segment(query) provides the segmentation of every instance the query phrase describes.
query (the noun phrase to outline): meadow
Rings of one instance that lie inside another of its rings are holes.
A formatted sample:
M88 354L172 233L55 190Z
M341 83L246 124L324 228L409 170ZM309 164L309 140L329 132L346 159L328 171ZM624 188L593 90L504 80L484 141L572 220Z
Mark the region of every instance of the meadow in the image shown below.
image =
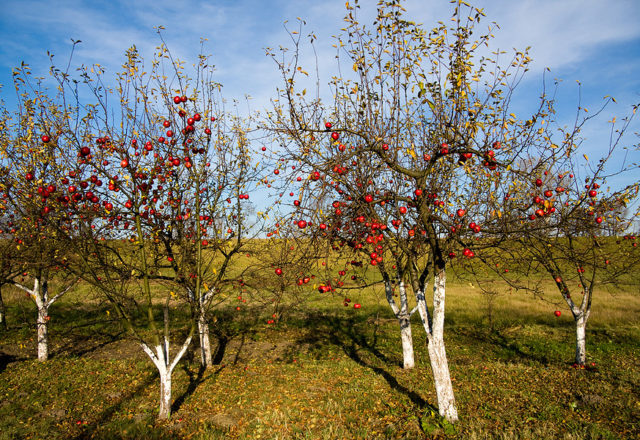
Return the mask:
M553 304L496 283L495 295L484 294L472 283L455 280L449 284L445 338L461 421L453 426L439 420L423 330L416 315L412 321L417 367L407 372L400 367L401 355L398 327L379 288L353 293L363 308L343 307L341 298L310 289L303 302L275 324L266 324L270 311L248 299L239 312L231 300L213 309L214 368L201 370L195 343L174 374L173 415L168 422L156 422L158 382L156 370L140 348L128 338L107 307L84 286L51 307L51 359L43 364L35 359L34 305L21 292L5 287L2 292L8 309L9 328L0 335L0 439L29 438L72 439L97 438L263 439L510 438L616 439L640 437L640 322L640 296L637 291L597 292L587 335L588 369L573 369L574 325L570 316L555 317Z

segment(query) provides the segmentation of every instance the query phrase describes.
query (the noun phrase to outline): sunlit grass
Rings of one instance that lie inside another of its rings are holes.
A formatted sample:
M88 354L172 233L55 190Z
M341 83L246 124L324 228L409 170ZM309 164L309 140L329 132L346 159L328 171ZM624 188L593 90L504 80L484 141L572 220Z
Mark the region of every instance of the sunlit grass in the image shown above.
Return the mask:
M233 438L246 439L425 438L446 433L438 418L430 415L437 405L425 346L426 340L416 315L413 321L416 369L402 371L398 327L379 288L348 292L351 301L363 304L360 310L341 305L345 294L320 294L309 284L303 304L274 325L265 324L272 312L249 301L237 312L234 297L211 313L218 320L211 326L215 351L220 351L217 365L201 373L195 346L174 372L174 414L169 422L155 422L159 385L155 369L137 346L130 341L108 313L109 306L87 285L81 285L52 309L52 359L43 365L35 361L34 305L21 292L6 287L2 292L9 309L10 331L3 334L0 347L3 368L0 372L0 438L40 438L45 431L48 438ZM595 362L596 369L578 370L572 368L574 330L571 316L550 283L543 299L496 283L493 301L475 285L455 281L448 284L445 338L461 420L449 438L568 438L632 438L640 434L637 421L640 417L638 361L640 299L636 292L596 292L587 334L588 362ZM186 315L177 314L178 330ZM564 311L560 319L553 315L555 309Z

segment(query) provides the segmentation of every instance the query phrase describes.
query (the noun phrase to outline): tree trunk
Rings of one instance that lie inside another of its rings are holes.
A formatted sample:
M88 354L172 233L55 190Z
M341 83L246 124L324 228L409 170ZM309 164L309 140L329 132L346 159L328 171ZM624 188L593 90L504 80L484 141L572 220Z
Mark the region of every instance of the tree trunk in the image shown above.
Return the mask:
M438 402L439 414L449 422L454 422L458 420L457 410L447 359L444 342L445 341L432 338L428 341L428 349L431 367L433 374L434 381Z
M171 402L172 388L171 390L172 383L171 372L166 368L159 368L160 378L160 406L159 410L158 419L168 419L171 413Z
M48 321L49 317L48 312L48 308L46 304L38 304L37 311L38 311L37 322L37 350L38 360L42 362L46 361L48 358Z
M394 299L392 283L388 279L385 284L385 289L387 301L399 323L401 334L401 338L403 357L403 362L402 364L404 369L410 369L415 366L413 345L411 325L410 321L411 315L409 311L406 289L403 280L399 281L400 308L399 309Z
M160 403L158 417L159 420L167 419L171 416L172 377L172 373L177 364L183 356L191 342L194 330L193 325L188 336L175 356L172 361L170 356L168 339L165 339L165 346L159 345L155 348L155 353L144 341L139 344L150 358L158 370L160 378Z
M415 366L411 324L410 323L410 314L398 316L398 319L401 331L402 348L403 356L403 369L410 369Z
M200 347L201 357L201 365L205 368L209 368L212 364L212 354L210 340L209 323L206 317L204 312L200 312L198 320L198 327Z
M1 285L0 287L0 327L7 331L8 327L6 320L6 308L2 298Z
M576 324L576 342L575 363L579 365L585 365L586 361L586 325L587 321L585 315L582 313L577 316L575 320Z
M433 318L429 315L423 291L417 291L416 296L419 311L424 328L427 333L428 350L438 402L439 414L449 422L454 422L458 420L457 409L450 376L443 336L444 332L445 292L446 274L443 268L434 274Z

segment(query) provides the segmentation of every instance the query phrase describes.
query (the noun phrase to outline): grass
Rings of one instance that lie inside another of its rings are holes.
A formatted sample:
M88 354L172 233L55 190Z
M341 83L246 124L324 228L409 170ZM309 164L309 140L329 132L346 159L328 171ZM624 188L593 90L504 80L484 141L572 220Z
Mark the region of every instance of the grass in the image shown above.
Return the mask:
M174 413L168 422L155 422L159 383L154 367L138 347L126 340L118 324L107 316L108 307L97 300L77 305L77 293L55 304L51 312L52 359L44 364L35 360L34 308L23 294L3 289L11 328L0 339L0 439L29 438L74 439L94 438L267 439L391 439L446 438L469 439L611 439L640 437L640 376L638 372L640 337L640 297L636 292L596 293L587 335L588 359L597 366L586 370L572 369L574 329L571 317L552 315L557 305L500 287L492 302L475 287L459 283L448 286L445 339L461 421L452 427L437 418L436 400L425 346L426 340L416 315L413 324L417 368L402 371L398 328L382 296L373 291L352 293L352 300L363 304L360 310L342 306L342 297L324 296L309 288L309 300L274 326L265 324L270 312L247 303L239 313L232 302L214 311L217 321L212 327L216 365L201 372L194 346L174 372Z

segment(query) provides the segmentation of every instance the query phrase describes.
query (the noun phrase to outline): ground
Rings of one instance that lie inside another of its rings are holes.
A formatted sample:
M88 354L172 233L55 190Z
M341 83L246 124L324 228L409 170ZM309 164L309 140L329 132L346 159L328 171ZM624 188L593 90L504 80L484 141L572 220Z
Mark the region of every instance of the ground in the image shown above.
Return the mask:
M341 300L310 292L309 301L274 325L266 324L269 311L252 308L250 300L239 313L231 303L213 312L218 319L212 326L215 366L201 371L195 344L174 372L173 415L168 422L155 422L160 384L154 367L142 351L126 337L99 302L78 308L72 301L62 302L52 310L52 359L44 364L35 360L35 332L26 319L35 313L26 299L8 294L10 329L3 332L0 347L0 438L57 438L162 438L321 439L516 438L615 439L640 437L640 351L640 327L637 321L640 303L637 293L598 293L588 330L588 369L572 367L574 333L571 317L554 315L555 306L522 293L501 293L491 304L477 289L461 284L449 288L445 339L461 422L451 426L439 419L424 338L418 319L412 320L417 367L407 372L400 368L401 352L399 332L382 297L370 291L355 298L364 305L360 310L342 306Z

